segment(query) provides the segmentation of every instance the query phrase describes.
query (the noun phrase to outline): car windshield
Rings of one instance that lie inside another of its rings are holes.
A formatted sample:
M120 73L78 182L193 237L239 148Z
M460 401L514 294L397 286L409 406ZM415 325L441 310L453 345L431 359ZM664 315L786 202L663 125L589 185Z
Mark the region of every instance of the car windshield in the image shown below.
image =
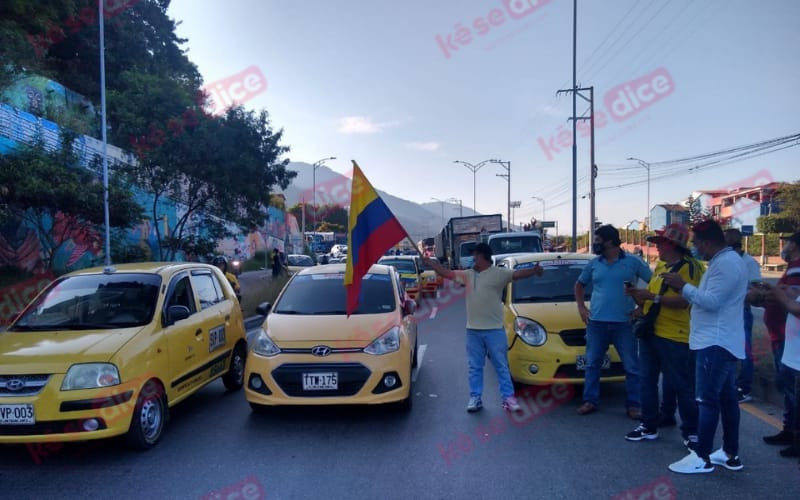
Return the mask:
M574 302L574 283L589 260L565 260L540 261L544 271L542 277L529 277L525 279L515 281L512 286L512 299L514 303L551 302ZM592 287L590 283L585 289L585 301L590 299ZM520 269L532 267L534 263L516 265L515 269Z
M28 310L13 326L10 331L107 329L140 326L147 324L151 321L156 307L161 279L159 275L139 273L120 273L73 276L65 278L53 284Z
M314 266L314 261L310 256L304 255L288 255L288 261L289 265L296 266Z
M477 242L468 242L470 243L465 243L461 245L460 250L460 256L465 257L471 257L473 253L474 249L477 244Z
M488 241L493 254L523 253L538 252L542 252L541 239L535 236L530 235L528 236L513 236L496 238Z
M346 315L346 295L344 285L344 273L315 273L304 275L296 275L289 283L273 309L273 313L282 314L321 315ZM396 307L396 294L392 285L391 276L387 274L374 274L368 273L363 277L358 307L354 314L374 314L392 312Z
M392 266L396 268L398 272L403 273L416 273L416 270L414 264L411 260L401 259L382 259L378 262L383 265L387 265Z

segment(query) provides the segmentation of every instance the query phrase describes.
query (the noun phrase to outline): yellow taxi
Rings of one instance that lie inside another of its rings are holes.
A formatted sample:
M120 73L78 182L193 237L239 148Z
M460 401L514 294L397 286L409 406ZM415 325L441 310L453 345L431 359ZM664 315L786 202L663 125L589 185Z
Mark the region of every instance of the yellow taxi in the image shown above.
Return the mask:
M359 307L349 318L345 313L344 264L334 264L305 269L291 278L272 305L265 303L258 307L259 312L268 316L252 341L245 372L245 396L255 412L275 405L319 405L396 403L402 410L409 410L412 402L412 370L417 364L417 330L413 315L416 305L413 300L406 300L400 276L391 266L373 265L362 281Z
M231 285L217 267L196 263L142 263L120 265L110 269L96 268L77 271L57 279L38 295L0 337L0 443L32 443L89 440L125 434L130 445L140 449L150 448L159 441L168 416L168 409L220 377L228 390L240 389L243 384L247 348L242 313Z
M540 277L531 277L510 283L503 294L504 308L504 326L507 334L509 347L508 355L511 374L514 381L526 384L583 383L586 364L586 326L580 318L574 298L574 285L582 270L592 257L588 254L566 253L541 253L537 254L522 254L505 259L499 264L512 269L522 269L541 264L544 274ZM601 367L601 381L608 382L623 381L625 373L619 355L612 346ZM587 305L591 294L591 285L585 289Z
M435 272L432 267L426 265L423 260L421 270L422 290L422 294L436 295L438 290L443 286L444 279Z
M419 303L421 299L422 285L422 275L421 277L422 263L421 258L417 255L394 255L392 256L384 256L379 259L378 264L394 266L399 274L404 287L408 295L417 302Z

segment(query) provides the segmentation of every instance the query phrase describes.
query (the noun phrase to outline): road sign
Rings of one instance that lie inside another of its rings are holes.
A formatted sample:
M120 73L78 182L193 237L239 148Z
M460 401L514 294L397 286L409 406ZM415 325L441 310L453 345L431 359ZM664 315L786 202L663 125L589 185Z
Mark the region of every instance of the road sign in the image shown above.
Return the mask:
M751 236L754 234L754 230L753 225L742 225L740 230L742 235L745 236Z
M556 221L541 221L541 224L542 228L555 228L556 226Z

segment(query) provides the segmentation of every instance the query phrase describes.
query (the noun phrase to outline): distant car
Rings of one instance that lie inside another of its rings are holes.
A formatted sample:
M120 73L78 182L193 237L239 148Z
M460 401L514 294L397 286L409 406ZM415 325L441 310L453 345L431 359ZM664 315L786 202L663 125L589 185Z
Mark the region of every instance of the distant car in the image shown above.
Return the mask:
M436 273L431 266L426 265L423 260L421 272L422 288L422 294L436 295L438 289L442 287L444 281L443 278Z
M398 403L402 409L410 409L413 395L411 373L417 362L417 328L413 317L415 303L405 299L399 276L391 266L373 265L362 281L360 302L357 310L348 318L345 312L344 275L346 266L339 264L305 269L292 277L271 307L268 303L260 304L258 312L267 316L252 345L245 374L246 385L245 396L255 412L276 405L321 405Z
M287 257L287 263L288 261L287 269L289 274L293 274L307 267L315 266L314 260L310 256L303 254L289 254Z
M540 253L507 257L501 264L511 269L521 269L534 266L537 262L544 268L544 274L540 277L531 277L510 283L504 293L504 321L509 347L508 355L511 374L514 381L526 384L549 384L558 382L575 384L583 383L586 364L586 327L578 314L573 291L575 283L580 273L593 256L589 254L566 253L562 254ZM612 346L602 364L601 381L624 381L624 370L618 354ZM587 305L591 294L591 286L587 286L585 292Z
M150 448L158 442L168 418L168 409L220 377L228 390L241 389L247 352L242 313L232 287L217 267L198 263L141 263L119 265L112 271L96 268L77 271L57 279L36 297L0 337L0 443L30 443L91 440L125 434L130 445L142 449Z
M399 273L403 284L408 295L419 303L421 298L422 286L422 279L421 275L422 269L422 262L420 256L416 256L394 255L396 256L383 256L378 261L379 264L394 266Z
M337 258L347 257L348 248L347 245L338 244L332 246L330 253L332 257Z

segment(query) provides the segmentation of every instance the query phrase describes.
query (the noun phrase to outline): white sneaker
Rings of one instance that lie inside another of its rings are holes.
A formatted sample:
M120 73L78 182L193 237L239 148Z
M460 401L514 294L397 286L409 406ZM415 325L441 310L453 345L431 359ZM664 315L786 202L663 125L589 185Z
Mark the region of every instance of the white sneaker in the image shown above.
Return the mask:
M509 397L504 399L503 404L503 408L508 411L515 412L521 412L522 409L513 395Z
M680 460L669 465L669 470L678 473L686 474L709 473L714 471L714 467L711 463L704 460L697 455L694 451L690 451L689 455Z
M734 458L729 458L728 454L721 448L711 454L709 458L711 463L722 466L730 470L737 471L742 469L743 465L738 456L732 457Z

